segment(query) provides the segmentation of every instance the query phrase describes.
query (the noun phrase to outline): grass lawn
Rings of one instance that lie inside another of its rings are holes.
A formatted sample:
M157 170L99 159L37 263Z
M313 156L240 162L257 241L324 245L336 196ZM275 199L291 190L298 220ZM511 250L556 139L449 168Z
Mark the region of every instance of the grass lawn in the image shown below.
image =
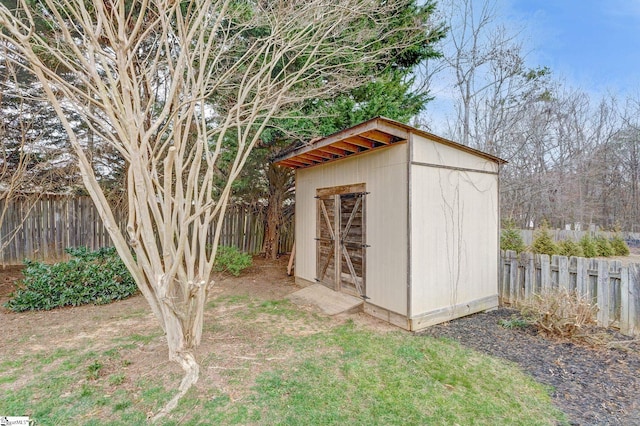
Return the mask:
M162 424L171 425L221 424L228 425L550 425L566 423L563 415L552 405L548 392L512 364L465 349L455 343L403 332L360 313L329 318L284 301L281 294L233 294L217 289L207 305L203 342L197 353L201 366L200 380ZM28 416L40 425L142 425L170 399L181 378L181 370L167 359L166 342L143 299L139 296L109 305L17 314L0 312L0 333L4 337L0 360L0 416Z

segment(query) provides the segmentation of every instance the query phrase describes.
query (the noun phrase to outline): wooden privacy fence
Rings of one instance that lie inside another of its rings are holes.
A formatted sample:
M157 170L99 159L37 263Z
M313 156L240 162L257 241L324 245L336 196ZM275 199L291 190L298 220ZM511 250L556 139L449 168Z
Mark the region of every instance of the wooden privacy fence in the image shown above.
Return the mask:
M623 266L621 262L577 257L553 256L524 253L518 254L513 251L502 252L499 291L501 304L515 304L526 301L536 294L540 294L549 289L558 288L576 292L578 296L586 297L598 306L597 322L600 327L618 327L623 334L628 335L640 334L640 265L634 264Z
M113 244L90 198L58 195L43 195L36 200L30 199L21 199L11 200L6 207L5 217L0 227L0 264L5 265L21 264L25 258L52 262L67 259L64 248L85 246L93 250ZM230 205L224 219L220 241L221 245L234 246L245 252L255 254L261 252L264 235L264 221L265 215L262 210L238 205ZM290 251L293 244L294 235L292 217L281 226L279 246L280 253ZM127 219L125 210L120 209L115 211L121 229L125 228ZM5 208L4 201L0 201L0 211ZM213 243L213 232L209 237Z

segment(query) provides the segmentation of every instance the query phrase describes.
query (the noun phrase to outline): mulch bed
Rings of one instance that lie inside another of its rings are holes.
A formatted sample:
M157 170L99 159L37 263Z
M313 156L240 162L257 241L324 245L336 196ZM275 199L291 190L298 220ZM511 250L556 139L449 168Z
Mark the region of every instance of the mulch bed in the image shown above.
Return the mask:
M553 401L567 416L572 425L640 425L640 342L609 330L598 329L593 336L602 344L590 344L546 337L539 334L533 326L506 328L500 325L500 320L519 318L519 311L503 308L491 312L476 314L447 323L431 327L421 334L454 340L466 347L497 357L506 359L517 364L537 381L551 387Z

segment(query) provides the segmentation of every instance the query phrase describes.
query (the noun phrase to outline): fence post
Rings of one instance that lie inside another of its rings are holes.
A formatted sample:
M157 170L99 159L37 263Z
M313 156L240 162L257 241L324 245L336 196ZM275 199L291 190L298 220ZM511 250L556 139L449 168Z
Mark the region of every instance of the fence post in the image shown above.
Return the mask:
M510 271L508 268L510 267L509 262L509 251L501 251L501 257L500 261L501 269L501 277L500 296L500 300L502 304L509 303L509 281Z
M518 258L515 252L510 251L510 271L509 294L509 302L514 304L517 300L518 270Z
M620 268L620 280L621 278L620 287L621 300L620 305L620 332L626 335L631 334L631 328L630 305L631 300L629 296L630 296L629 280L629 272L630 268L626 267Z
M633 335L640 334L640 265L636 264L631 264L628 268L628 297L629 301L627 309L628 309L629 327L629 335Z

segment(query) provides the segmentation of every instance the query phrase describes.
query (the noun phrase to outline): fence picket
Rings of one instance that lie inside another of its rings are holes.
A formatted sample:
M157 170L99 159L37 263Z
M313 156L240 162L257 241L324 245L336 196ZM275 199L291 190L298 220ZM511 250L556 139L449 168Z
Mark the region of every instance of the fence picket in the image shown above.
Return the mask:
M588 295L588 284L587 286L588 276L587 263L585 258L579 257L576 260L576 292L581 295Z
M598 322L607 328L609 324L609 270L607 261L603 260L598 261L597 292L596 294L597 298L598 312L597 316Z
M628 270L628 299L629 301L626 307L628 313L629 323L629 335L633 335L640 334L640 265L633 264L635 265L629 265Z
M499 287L500 301L504 304L516 304L523 301L541 291L545 292L552 288L561 288L571 291L575 291L578 296L589 298L600 307L595 319L600 327L619 326L621 333L632 336L640 333L640 264L624 266L618 261L609 262L601 259L569 258L558 256L536 255L529 253L517 254L511 251L502 252L500 269L501 273Z
M83 246L93 249L113 245L94 205L88 197L82 197L55 195L44 195L34 201L19 199L9 201L6 214L0 228L0 247L5 246L0 252L0 264L5 265L21 264L25 258L51 262L66 259L65 248ZM265 212L259 209L236 205L230 205L225 216L219 244L224 245L231 245L249 253L254 254L261 252L264 233ZM279 252L289 252L293 244L294 234L293 218L289 216L280 228ZM126 212L119 208L115 212L118 226L121 230L126 228L127 216ZM12 241L11 236L16 229L20 229ZM2 200L0 207L5 206ZM212 234L209 242L213 241Z
M509 299L512 303L517 301L517 295L518 273L518 257L515 252L511 252L510 263L510 278L509 295Z
M548 291L551 287L551 268L550 259L549 255L543 254L540 255L541 263L541 288L543 292Z
M530 298L534 294L535 288L535 273L534 256L530 256L522 265L526 265L526 270L524 275L525 279L524 286L524 296L525 300Z
M564 290L570 291L571 287L568 258L565 256L558 256L558 282L559 288L566 289Z
M625 268L620 270L621 281L620 290L620 329L622 334L630 334L631 324L630 307L630 303L629 272L629 268Z

